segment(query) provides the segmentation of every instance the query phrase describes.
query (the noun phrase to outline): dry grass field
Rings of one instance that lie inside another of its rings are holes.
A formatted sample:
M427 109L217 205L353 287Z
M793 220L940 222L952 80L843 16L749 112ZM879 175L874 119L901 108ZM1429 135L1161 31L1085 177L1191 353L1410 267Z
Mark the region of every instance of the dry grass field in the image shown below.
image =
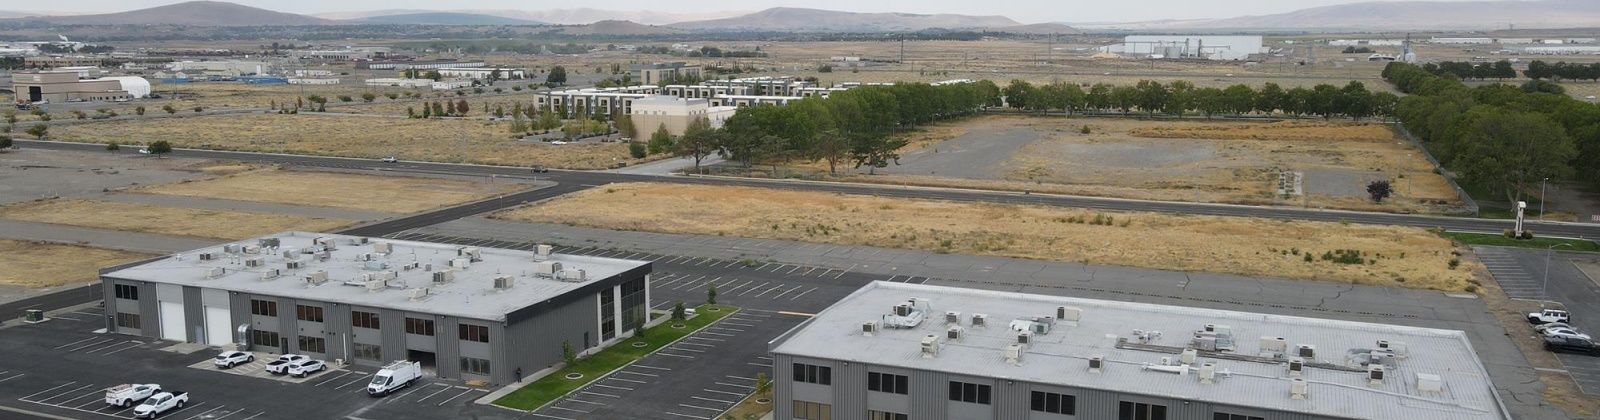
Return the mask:
M54 287L68 284L94 281L98 279L98 269L139 260L152 256L143 254L76 246L6 240L0 240L0 255L6 255L7 264L0 264L0 284L30 288Z
M276 170L254 170L200 181L150 186L137 189L141 193L158 194L299 205L358 209L397 213L412 213L471 201L523 188L522 184L475 182L469 181L400 176L381 176L337 173Z
M1448 264L1459 250L1449 241L1421 229L1258 219L1091 211L1028 206L913 200L754 188L631 183L593 189L539 204L501 212L493 217L510 220L550 222L611 229L775 239L913 249L927 251L1014 257L1280 278L1303 279L1455 291L1474 290L1473 262L1452 270ZM1359 252L1362 263L1338 263L1330 260L1339 249Z
M425 120L401 118L313 115L248 114L153 120L118 121L51 127L52 140L102 142L112 133L125 144L146 143L155 139L170 139L174 147L185 148L209 147L218 149L366 158L393 156L408 160L523 166L539 165L570 169L605 169L621 161L633 165L657 158L631 159L625 144L588 142L556 146L540 142L512 140L507 130L511 123L479 120Z
M89 200L66 199L28 202L0 208L0 218L113 230L196 237L228 239L242 239L289 230L314 231L332 231L352 224L356 221L326 219L261 213L211 210Z

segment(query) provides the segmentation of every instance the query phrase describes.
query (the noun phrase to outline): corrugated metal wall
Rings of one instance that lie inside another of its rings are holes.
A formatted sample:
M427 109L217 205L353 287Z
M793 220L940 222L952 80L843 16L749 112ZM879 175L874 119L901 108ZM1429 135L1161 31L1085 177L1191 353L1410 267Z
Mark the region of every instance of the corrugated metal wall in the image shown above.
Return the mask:
M185 286L182 290L185 318L185 328L188 342L204 342L203 338L205 326L205 320L204 307L202 303L201 288Z
M495 373L495 380L501 383L509 383L515 380L513 372L519 366L526 375L562 361L561 352L563 342L570 340L576 352L581 351L585 333L589 335L591 344L596 343L600 334L599 321L595 314L599 304L598 294L591 294L584 298L573 301L537 317L501 327L503 340L499 341L492 335L495 353L491 365ZM507 366L503 370L497 366Z
M153 283L143 282L135 282L139 288L139 310L141 314L141 329L144 336L158 338L160 337L160 316L159 303L154 285Z
M460 359L461 355L459 343L459 324L457 318L442 316L436 318L435 331L438 340L436 358L438 376L444 378L460 378Z

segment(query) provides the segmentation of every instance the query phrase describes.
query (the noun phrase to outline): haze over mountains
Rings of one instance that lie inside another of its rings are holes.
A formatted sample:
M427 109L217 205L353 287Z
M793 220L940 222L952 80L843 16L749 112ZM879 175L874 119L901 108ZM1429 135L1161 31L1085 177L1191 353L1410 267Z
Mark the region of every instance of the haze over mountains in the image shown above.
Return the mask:
M528 10L500 9L448 10L441 11L412 9L399 9L321 13L312 15L321 18L339 20L351 20L384 16L442 12L480 15L564 25L582 25L608 20L624 20L649 25L662 25L681 22L727 18L748 14L749 10L699 13L680 13L662 12L647 10L629 11L606 10L587 8L570 9Z
M1506 29L1512 25L1520 29L1542 29L1600 27L1600 0L1500 0L1496 1L1472 1L1428 2L1422 1L1370 2L1312 8L1278 14L1202 20L1175 20L1125 23L1077 24L1073 26L1083 29L1194 30L1308 29L1313 30L1485 30Z

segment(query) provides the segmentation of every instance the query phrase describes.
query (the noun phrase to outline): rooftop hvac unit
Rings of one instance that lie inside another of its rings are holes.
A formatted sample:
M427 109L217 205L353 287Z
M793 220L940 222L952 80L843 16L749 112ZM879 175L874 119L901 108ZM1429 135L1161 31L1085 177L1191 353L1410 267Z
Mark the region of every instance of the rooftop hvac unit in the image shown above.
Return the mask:
M381 254L388 254L392 253L393 249L391 244L387 242L372 242L373 252Z
M229 254L235 254L240 253L241 249L241 245L235 244L228 244L223 246L223 252Z
M301 251L295 248L282 248L281 253L282 257L286 259L292 259L296 258L300 255Z
M1203 363L1199 369L1199 379L1202 384L1214 384L1216 372L1215 364L1211 363Z
M260 253L261 247L253 245L247 245L242 248L242 251L244 254L255 255Z
M948 324L960 325L961 319L961 312L957 311L947 311L945 315L945 322Z
M468 259L472 262L477 262L482 261L481 252L479 248L475 247L463 247L458 249L458 256L466 257Z
M389 267L388 263L384 261L366 261L363 265L363 269L370 271L376 271L388 269ZM371 253L366 255L372 255Z
M368 292L371 293L379 292L383 290L387 287L386 282L381 280L369 280L364 282L364 285Z
M922 338L921 343L921 354L923 358L930 359L937 357L940 349L940 345L938 336L929 334Z
M550 261L539 262L537 269L536 274L541 276L550 277L554 277L558 272L562 271L562 265L560 262Z
M370 239L366 237L356 237L350 239L349 242L353 245L364 245L369 243Z
M300 253L308 255L315 254L320 252L321 248L316 246L309 246L311 247L300 248ZM284 248L287 249L295 249L293 248Z
M305 263L303 261L294 260L286 262L286 268L292 270L304 268Z
M330 250L336 249L336 241L332 238L322 237L314 239L313 244L324 248Z
M1019 344L1012 344L1007 346L1005 353L1005 358L1007 363L1015 365L1021 365L1023 354L1023 346Z
M1306 344L1297 344L1295 356L1310 360L1315 359L1316 349L1314 345Z
M567 269L559 272L558 275L559 280L570 282L582 282L587 280L586 270L582 269Z
M1102 373L1105 367L1104 357L1100 355L1092 355L1088 361L1088 369L1089 373L1096 374Z
M206 279L214 279L223 276L226 272L225 268L221 267L214 267L207 270Z
M269 269L262 272L261 271L259 280L264 281L274 279L280 276L280 270L276 269Z
M1082 316L1082 309L1078 308L1059 306L1056 310L1056 318L1062 321L1073 322L1080 321Z
M1308 398L1308 392L1306 379L1301 378L1293 378L1290 383L1290 398L1297 400L1304 400Z
M1019 331L1016 336L1016 344L1027 345L1031 343L1033 333L1030 331Z
M1383 384L1386 372L1384 367L1380 365L1370 365L1368 368L1367 374L1369 382L1369 386L1377 387Z
M893 308L892 313L897 316L905 317L911 315L912 309L910 303L897 303Z
M871 337L875 335L879 328L879 323L876 321L867 321L862 324L861 331L863 336Z
M398 277L398 273L389 269L384 271L380 271L372 274L374 280L390 281L395 279Z
M1428 393L1438 393L1442 392L1443 385L1443 381L1440 375L1420 373L1416 373L1416 386L1418 391Z
M1288 366L1288 373L1290 377L1299 378L1304 376L1305 366L1305 362L1303 358L1295 357L1290 359Z
M547 259L550 257L553 249L552 245L547 245L541 244L536 247L536 258L540 260Z
M320 261L325 262L331 258L331 249L325 248L317 254L315 258Z
M257 244L256 246L264 248L278 247L281 246L281 242L280 238L261 238L257 240Z
M444 284L452 282L454 279L454 272L450 270L433 271L432 280L434 284Z
M318 270L308 274L306 277L307 282L313 284L321 284L326 282L328 278L328 274L326 270Z
M414 288L408 290L408 295L409 299L413 301L420 300L426 297L429 293L429 289L424 287L425 288Z
M952 342L959 342L961 339L964 331L962 327L957 325L958 326L950 326L947 330L946 339Z
M987 314L973 314L971 320L971 325L975 327L986 327Z
M450 260L450 267L452 268L465 270L471 266L471 260L464 258L457 258Z
M1231 327L1226 325L1206 324L1204 331L1208 332L1212 332L1216 333L1220 335L1226 335L1231 334Z
M264 258L258 257L247 258L244 262L246 267L259 267L264 266L265 262Z
M368 261L366 262L376 261L377 255L373 253L363 253L358 255L358 261Z
M207 261L214 260L217 256L213 253L206 252L204 253L199 253L197 258L201 261Z
M502 276L494 278L493 288L499 290L511 289L514 285L514 277L510 276Z
M425 271L433 271L433 264L431 263L427 263L422 265L422 269Z
M1182 363L1187 364L1193 364L1196 362L1197 354L1197 350L1193 349L1184 349L1180 355L1180 359Z
M1260 339L1260 347L1262 352L1273 352L1281 354L1287 351L1287 343L1286 339L1282 337L1262 336Z
M1369 364L1375 364L1387 367L1393 367L1397 366L1397 358L1395 354L1387 350L1383 350L1372 350L1369 354Z
M1405 342L1389 340L1377 340L1377 348L1387 350L1398 356L1405 357L1408 353L1408 348Z

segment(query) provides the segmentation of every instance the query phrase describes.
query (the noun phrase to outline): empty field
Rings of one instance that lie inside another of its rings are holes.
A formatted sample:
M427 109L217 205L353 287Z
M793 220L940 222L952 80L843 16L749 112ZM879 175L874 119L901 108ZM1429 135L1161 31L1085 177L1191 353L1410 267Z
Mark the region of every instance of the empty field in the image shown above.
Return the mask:
M400 176L379 176L341 173L276 170L251 171L198 181L145 187L137 191L143 193L212 198L309 206L332 207L399 213L410 213L467 202L523 188L523 184L477 182L458 180Z
M1449 267L1457 249L1450 241L1421 229L1241 218L1090 211L1047 207L912 200L755 188L630 183L592 189L547 202L497 213L494 217L509 220L547 222L611 229L775 239L913 249L926 251L1001 256L1280 278L1304 279L1456 291L1472 290L1474 262L1461 262L1458 268Z
M395 156L407 160L522 166L540 165L571 169L604 169L625 161L629 165L648 161L629 157L626 144L585 142L558 146L535 141L512 140L508 131L509 122L477 120L428 120L366 116L249 114L154 120L118 121L51 127L52 140L103 142L113 138L126 143L146 143L158 139L167 139L180 148L208 147L229 150L368 158Z
M0 284L30 288L54 287L68 284L94 281L98 279L98 269L148 258L151 255L86 247L5 240L0 240L0 255L6 255L7 264L0 264Z
M88 200L65 199L37 201L0 207L0 218L102 229L197 237L228 239L243 239L282 231L295 230L319 232L333 230L356 223L350 220L337 220L261 213L200 209Z

